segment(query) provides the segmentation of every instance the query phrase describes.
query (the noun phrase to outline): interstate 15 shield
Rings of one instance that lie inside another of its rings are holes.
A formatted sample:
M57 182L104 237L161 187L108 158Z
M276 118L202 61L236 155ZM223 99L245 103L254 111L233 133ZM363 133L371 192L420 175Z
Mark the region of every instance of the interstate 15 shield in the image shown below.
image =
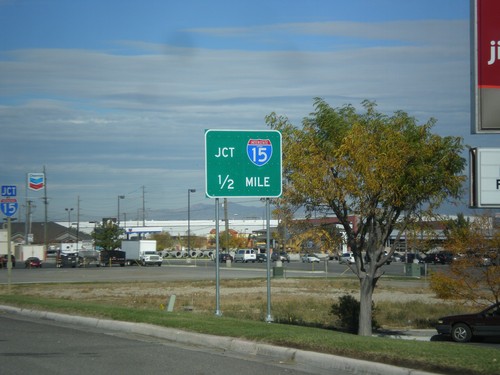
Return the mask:
M249 139L247 146L247 154L249 158L252 163L259 167L264 165L271 159L273 148L271 141L268 139L262 140L264 139Z

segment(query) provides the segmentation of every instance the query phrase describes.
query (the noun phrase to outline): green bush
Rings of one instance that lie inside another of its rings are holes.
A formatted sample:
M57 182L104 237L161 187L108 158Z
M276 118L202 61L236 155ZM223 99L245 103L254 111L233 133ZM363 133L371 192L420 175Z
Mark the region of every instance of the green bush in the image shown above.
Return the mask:
M359 326L359 321L360 303L353 296L349 295L344 295L339 298L338 303L334 303L331 308L330 314L337 317L338 319L339 328L346 330L353 333L357 333ZM372 327L377 328L378 326L377 322L372 317ZM372 301L372 315L375 311L375 306Z

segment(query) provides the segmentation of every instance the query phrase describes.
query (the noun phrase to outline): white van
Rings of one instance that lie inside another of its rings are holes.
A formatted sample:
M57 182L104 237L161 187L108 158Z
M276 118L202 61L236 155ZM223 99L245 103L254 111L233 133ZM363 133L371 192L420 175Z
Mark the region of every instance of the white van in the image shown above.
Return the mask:
M250 261L254 263L256 260L256 251L252 249L240 249L238 250L237 250L234 257L234 261L235 263L239 261L243 263L243 262L247 263L246 262Z

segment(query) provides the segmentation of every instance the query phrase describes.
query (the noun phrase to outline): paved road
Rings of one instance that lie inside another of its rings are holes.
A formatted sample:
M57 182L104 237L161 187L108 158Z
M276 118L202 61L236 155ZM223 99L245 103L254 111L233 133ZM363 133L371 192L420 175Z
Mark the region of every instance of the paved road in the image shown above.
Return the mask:
M70 374L77 375L82 374L118 374L122 375L135 374L158 374L181 375L190 374L245 375L263 374L270 375L284 375L325 374L346 375L352 372L334 371L317 368L313 364L285 363L276 358L270 356L240 353L217 349L199 348L185 344L173 343L164 339L132 333L126 333L89 327L46 320L41 320L3 311L0 317L1 334L0 339L0 373L5 374L35 374L39 375Z
M133 266L121 267L117 266L111 267L67 268L55 268L53 260L49 259L41 269L25 269L23 264L19 263L11 272L11 283L50 282L122 281L132 281L136 280L145 281L196 280L215 280L215 265L213 261L207 260L165 260L162 267L151 266L147 267ZM335 260L325 264L324 262L311 264L299 262L287 263L283 264L285 277L315 277L320 278L353 275L352 271L345 265L339 265ZM220 279L251 278L266 277L267 271L265 264L253 263L234 263L229 266L225 264L220 265ZM393 263L384 267L387 275L404 276L404 263ZM7 270L0 268L0 284L7 284L8 280ZM446 267L444 266L428 266L432 267Z

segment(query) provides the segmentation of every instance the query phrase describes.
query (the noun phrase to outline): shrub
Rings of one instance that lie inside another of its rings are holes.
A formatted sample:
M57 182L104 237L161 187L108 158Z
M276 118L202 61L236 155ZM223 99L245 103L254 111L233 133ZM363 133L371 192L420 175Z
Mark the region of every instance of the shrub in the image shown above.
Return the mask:
M360 302L356 300L353 296L349 295L344 295L339 298L338 303L334 303L331 308L330 314L335 316L338 318L339 328L344 329L348 331L354 333L358 333L359 323ZM372 326L377 329L378 325L372 316ZM375 306L372 301L372 315L375 311Z

